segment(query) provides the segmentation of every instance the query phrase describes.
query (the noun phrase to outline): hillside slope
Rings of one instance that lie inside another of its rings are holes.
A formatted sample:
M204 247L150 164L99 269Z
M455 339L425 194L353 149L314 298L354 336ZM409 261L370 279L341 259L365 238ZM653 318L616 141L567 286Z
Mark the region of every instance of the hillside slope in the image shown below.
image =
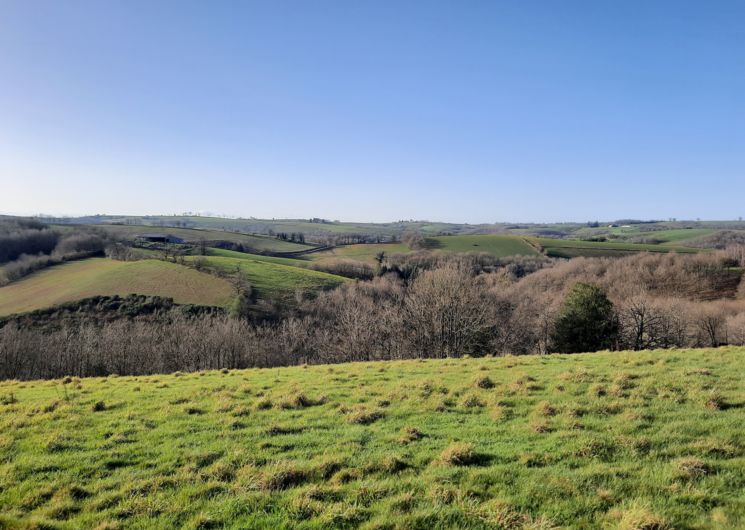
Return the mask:
M134 238L148 234L168 234L179 238L187 242L195 243L203 239L207 241L226 241L241 244L257 251L282 252L294 252L306 250L313 246L288 241L284 241L268 236L250 234L217 230L131 225L108 225L92 225L97 228L123 238ZM55 228L62 230L69 229L69 225L60 225Z
M668 252L691 253L701 252L701 249L686 247L678 245L658 244L640 244L617 241L598 242L567 239L537 238L528 238L543 250L546 255L551 257L570 258L582 256L587 257L615 257L634 254L641 252Z
M521 237L496 235L461 235L457 236L444 236L429 238L425 241L434 249L439 249L444 251L457 253L472 252L482 252L490 254L497 257L503 257L519 255L539 255L538 251Z
M388 362L131 377L0 383L0 527L89 528L328 528L332 527L399 528L742 528L745 523L745 445L742 436L745 394L745 348L710 350L633 352L519 357Z
M133 293L174 298L175 303L224 306L229 303L233 295L232 286L225 280L177 264L156 260L147 260L126 262L100 258L94 258L65 263L35 273L20 280L0 288L0 316L38 309L98 295L125 295Z
M239 271L248 281L253 289L259 297L264 299L287 300L294 298L296 292L307 293L312 293L333 288L349 281L347 278L323 272L307 269L303 267L287 263L298 262L304 266L307 262L282 258L266 258L249 254L231 253L240 255L240 257L231 257L224 255L201 257L189 256L187 260L201 260L210 268L225 274L235 274Z
M495 235L455 235L449 236L428 237L424 240L425 246L428 250L456 253L486 253L498 257L503 257L519 255L534 256L540 253L522 237ZM340 246L333 249L308 255L307 258L314 261L321 261L331 258L340 258L351 259L372 264L376 263L376 257L379 253L383 252L390 256L394 254L407 254L413 252L408 246L402 243L383 243L379 244L359 244Z

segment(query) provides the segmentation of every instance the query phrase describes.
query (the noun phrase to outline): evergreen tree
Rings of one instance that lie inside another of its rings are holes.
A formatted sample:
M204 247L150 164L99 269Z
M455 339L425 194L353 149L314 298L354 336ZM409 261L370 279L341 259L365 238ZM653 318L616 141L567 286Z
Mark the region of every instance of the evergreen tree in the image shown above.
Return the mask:
M619 330L618 320L611 302L600 288L594 285L583 283L577 283L566 297L561 311L556 321L552 337L555 351L563 353L589 352L612 348L616 343Z

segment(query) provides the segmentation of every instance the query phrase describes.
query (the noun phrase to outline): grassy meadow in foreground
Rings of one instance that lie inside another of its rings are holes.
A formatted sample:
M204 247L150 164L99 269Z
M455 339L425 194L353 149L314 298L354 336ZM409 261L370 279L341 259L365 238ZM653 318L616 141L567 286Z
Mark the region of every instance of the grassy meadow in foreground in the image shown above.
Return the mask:
M743 436L745 385L744 348L363 363L148 376L0 383L0 528L200 528L215 527L254 528L553 528L741 528L745 522L745 443Z

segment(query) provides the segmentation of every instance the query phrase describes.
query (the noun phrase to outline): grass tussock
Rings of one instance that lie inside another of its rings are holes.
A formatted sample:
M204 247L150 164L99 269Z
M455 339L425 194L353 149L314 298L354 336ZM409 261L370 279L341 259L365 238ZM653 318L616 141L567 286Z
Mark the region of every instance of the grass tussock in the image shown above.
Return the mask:
M403 444L408 444L422 439L425 435L418 429L414 427L407 426L401 430L401 434L399 438L399 442Z
M694 479L699 478L711 473L712 469L710 465L698 458L694 457L687 457L681 459L676 462L676 467L685 477Z
M371 410L364 408L358 408L360 409L351 410L347 415L347 420L349 423L361 425L369 425L381 419L385 416L385 412L381 410Z
M615 523L615 527L619 530L672 530L672 528L666 520L652 512L649 508L641 504L637 504L626 508L615 509L611 510L609 518Z
M490 389L495 387L495 383L487 376L483 376L476 379L474 383L474 386L481 389Z
M664 352L612 352L586 355L378 362L263 370L217 370L169 375L0 383L0 528L277 528L570 528L574 526L636 530L684 528L737 528L745 518L739 477L745 474L741 426L745 421L745 365L741 362L745 348ZM487 375L500 382L491 388L481 382Z
M464 466L476 463L478 457L473 444L464 442L459 442L449 445L440 455L440 461L444 464L454 466Z

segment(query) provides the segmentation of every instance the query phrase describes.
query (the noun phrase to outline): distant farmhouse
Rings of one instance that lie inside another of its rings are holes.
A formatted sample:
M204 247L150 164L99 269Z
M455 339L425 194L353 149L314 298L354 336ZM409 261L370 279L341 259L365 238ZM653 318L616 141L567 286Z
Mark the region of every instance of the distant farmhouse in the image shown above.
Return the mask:
M184 240L175 236L168 234L141 234L137 239L143 242L158 243L183 243Z

